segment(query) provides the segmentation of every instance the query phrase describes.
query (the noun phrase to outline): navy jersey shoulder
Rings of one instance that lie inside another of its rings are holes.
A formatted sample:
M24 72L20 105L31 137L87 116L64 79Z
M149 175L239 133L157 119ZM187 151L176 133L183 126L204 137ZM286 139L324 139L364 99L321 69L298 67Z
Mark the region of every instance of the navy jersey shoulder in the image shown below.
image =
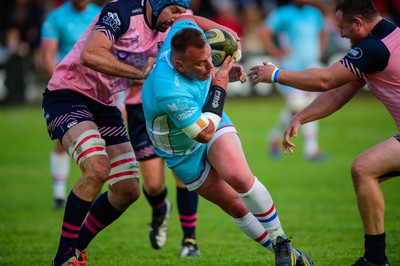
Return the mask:
M107 32L113 35L115 41L121 36L129 29L130 23L130 18L133 16L143 14L143 7L139 0L118 0L120 1L111 2L107 4L102 10L97 23L96 22L96 27L102 27L106 28Z
M357 44L349 52L342 60L341 62L345 61L352 64L356 68L363 74L367 74L375 72L384 70L388 64L390 56L390 52L382 40L384 38L396 29L395 25L386 20L381 20L371 32L368 37Z

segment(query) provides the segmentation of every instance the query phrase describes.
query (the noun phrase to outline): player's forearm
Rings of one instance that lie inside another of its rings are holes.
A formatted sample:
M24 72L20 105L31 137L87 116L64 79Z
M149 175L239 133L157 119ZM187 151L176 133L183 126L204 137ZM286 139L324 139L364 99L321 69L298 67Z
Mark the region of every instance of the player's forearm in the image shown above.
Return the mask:
M236 32L231 29L227 27L210 20L203 17L197 16L193 16L193 18L198 26L205 31L216 28L225 30L232 34L237 41L240 41L240 37L238 36Z
M280 84L285 85L306 91L326 91L331 89L328 78L324 77L323 70L315 68L311 68L306 70L298 71L282 70L279 72L278 81Z
M334 113L340 109L356 94L359 89L359 84L350 84L328 91L322 93L309 105L300 112L295 115L295 118L299 120L303 124L324 118L329 116Z
M110 54L110 56L92 54L88 59L87 57L81 60L82 64L96 71L106 74L114 76L129 78L134 79L143 79L145 78L141 70L124 63L123 63L116 59Z
M96 50L86 51L84 50L81 55L81 63L85 66L90 68L94 70L105 74L134 79L143 79L145 78L141 69L131 66L120 61L113 56L109 51L102 48L97 48Z
M48 56L44 55L42 57L42 63L43 69L47 76L50 77L52 76L54 70L56 65L55 66L54 60L52 56Z
M219 24L203 17L197 16L193 16L193 18L198 26L204 30L205 31L216 28L223 28L225 29L226 27Z
M127 64L117 59L114 54L112 54L110 50L112 46L112 43L106 36L102 31L93 30L88 37L81 53L80 60L83 65L92 69L99 72L110 75L127 78L136 79L144 79L145 77L142 70Z
M331 95L333 91L329 91L323 93L318 97L309 105L295 115L292 119L297 119L302 124L303 124L321 119L330 115L339 109L337 104L332 101Z

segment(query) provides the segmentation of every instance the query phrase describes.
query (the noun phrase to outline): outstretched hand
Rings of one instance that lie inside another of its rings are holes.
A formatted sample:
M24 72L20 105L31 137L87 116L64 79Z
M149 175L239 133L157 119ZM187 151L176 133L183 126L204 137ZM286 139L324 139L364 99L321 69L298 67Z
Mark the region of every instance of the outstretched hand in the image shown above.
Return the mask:
M243 67L240 65L234 65L229 73L229 82L234 82L239 81L242 83L246 82L247 77Z
M229 80L229 74L231 71L235 62L235 60L233 60L231 56L227 56L229 57L226 57L223 63L217 72L216 72L214 67L212 74L212 79L211 84L214 85L218 86L226 90Z
M300 121L296 119L292 119L289 124L284 133L283 139L282 142L284 154L287 154L288 152L291 154L293 154L293 149L295 146L295 144L290 140L292 137L296 138L301 127L301 125Z
M246 75L253 78L251 85L254 86L261 82L269 83L273 83L272 76L274 72L277 68L273 63L269 62L263 62L263 65L258 65L251 68L250 67L250 72Z

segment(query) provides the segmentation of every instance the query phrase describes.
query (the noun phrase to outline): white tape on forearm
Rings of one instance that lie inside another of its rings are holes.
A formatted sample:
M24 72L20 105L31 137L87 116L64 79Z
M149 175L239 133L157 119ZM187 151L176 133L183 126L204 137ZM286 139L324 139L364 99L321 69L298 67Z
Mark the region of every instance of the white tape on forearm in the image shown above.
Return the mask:
M188 137L193 138L194 138L209 125L209 121L207 117L203 114L202 114L200 118L196 122L189 126L184 128L182 128L182 130Z
M204 115L213 122L215 128L214 131L216 130L220 123L221 119L221 117L214 113L210 112L205 112Z

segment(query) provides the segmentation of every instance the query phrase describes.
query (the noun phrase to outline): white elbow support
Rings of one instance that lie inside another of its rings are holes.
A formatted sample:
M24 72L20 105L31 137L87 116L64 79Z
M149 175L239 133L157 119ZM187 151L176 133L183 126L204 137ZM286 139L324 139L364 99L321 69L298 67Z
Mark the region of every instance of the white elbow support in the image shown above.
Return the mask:
M182 130L188 137L193 138L195 137L209 125L209 121L207 117L203 114L201 116L196 122L189 126L182 129Z

